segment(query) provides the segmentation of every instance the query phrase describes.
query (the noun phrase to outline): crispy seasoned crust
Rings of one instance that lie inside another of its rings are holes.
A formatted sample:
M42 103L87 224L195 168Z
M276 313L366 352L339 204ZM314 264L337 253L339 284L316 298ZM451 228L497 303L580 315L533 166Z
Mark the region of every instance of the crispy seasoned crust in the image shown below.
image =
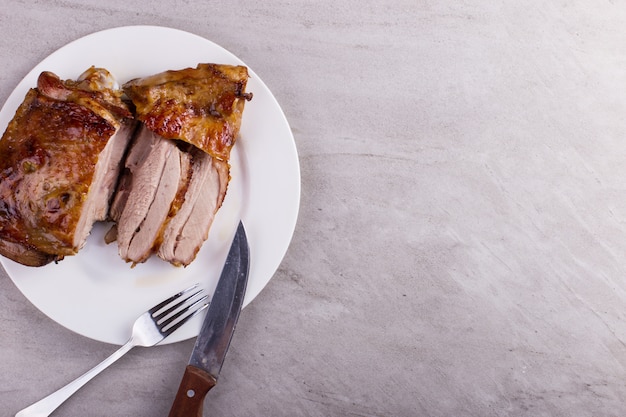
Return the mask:
M85 72L83 82L62 81L54 74L45 72L40 75L37 89L30 89L10 122L0 141L0 254L27 266L41 266L77 253L83 244L96 216L97 205L106 191L101 189L108 170L109 157L112 153L112 137L121 131L128 135L125 118L131 114L118 96L93 78L100 71Z
M115 130L111 124L87 108L71 102L54 100L32 89L28 93L0 141L0 239L19 243L27 247L35 247L38 251L59 256L72 255L79 249L75 247L73 233L80 216L80 210L91 182L98 156Z
M162 137L169 139L181 139L199 148L220 160L227 161L240 129L242 112L246 100L252 99L252 94L245 92L248 76L247 67L211 64L200 64L195 68L189 68L181 70L169 71L143 78L130 81L123 86L124 91L136 107L137 117L152 131Z
M132 118L133 116L128 107L122 100L122 91L114 88L112 76L106 69L91 67L81 74L77 81L71 80L61 80L56 74L46 71L42 72L38 78L37 87L39 92L53 99L72 102L85 106L117 127L119 120Z

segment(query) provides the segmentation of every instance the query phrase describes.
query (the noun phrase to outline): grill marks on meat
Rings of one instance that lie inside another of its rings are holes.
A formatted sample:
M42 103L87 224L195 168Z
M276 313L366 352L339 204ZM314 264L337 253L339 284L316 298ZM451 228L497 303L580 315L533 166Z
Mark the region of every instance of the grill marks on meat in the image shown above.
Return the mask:
M45 72L40 75L37 88L29 91L0 140L0 245L0 254L25 265L40 266L76 253L84 244L94 222L106 217L110 198L117 180L117 172L109 170L119 165L133 128L133 122L129 119L130 113L116 92L108 89L103 83L111 83L109 72L92 68L82 75L82 81L62 81L54 74Z

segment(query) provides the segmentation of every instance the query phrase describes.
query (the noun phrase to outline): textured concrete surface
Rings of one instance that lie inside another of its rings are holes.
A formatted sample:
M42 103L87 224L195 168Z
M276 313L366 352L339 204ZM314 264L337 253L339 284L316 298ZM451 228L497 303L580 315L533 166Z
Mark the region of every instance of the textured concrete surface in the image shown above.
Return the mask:
M205 416L626 416L626 86L626 5L612 1L383 1L157 2L125 0L95 1L5 1L0 9L0 101L4 101L21 78L45 56L72 40L100 29L131 24L154 24L187 30L212 40L237 54L264 79L283 107L295 135L302 169L302 195L300 215L291 248L270 283L243 313L219 385L206 397ZM114 347L80 337L58 326L29 304L6 276L0 276L0 414L9 416L70 380L111 353ZM61 416L121 416L150 417L166 415L194 341L132 352L74 396L57 413Z

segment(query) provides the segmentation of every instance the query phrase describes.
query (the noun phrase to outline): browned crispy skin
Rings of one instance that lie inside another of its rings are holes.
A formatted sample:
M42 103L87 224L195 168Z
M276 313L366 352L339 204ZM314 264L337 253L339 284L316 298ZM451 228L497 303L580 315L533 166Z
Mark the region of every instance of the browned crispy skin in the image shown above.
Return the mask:
M4 240L0 240L0 253L6 257L27 266L31 266L36 267L45 265L51 262L61 260L62 256L42 252L33 247L20 243L12 242Z
M245 92L248 76L247 67L212 64L200 64L195 68L166 71L162 73L130 81L123 86L124 91L134 104L136 116L143 124L143 132L151 132L143 139L137 137L130 150L126 173L122 178L116 199L112 209L112 217L121 212L117 227L117 239L121 257L134 263L143 261L155 251L159 257L177 266L185 266L192 262L207 237L215 215L225 196L229 179L229 163L230 153L239 133L245 102L252 98L252 94ZM173 177L171 172L163 167L159 186L178 180L177 193L169 197L166 208L160 198L166 195L147 187L142 175L166 164L156 164L158 151L163 145L160 141L172 143L172 139L187 142L176 141L182 160L180 177ZM145 158L130 158L136 154L141 154L147 145L146 139L156 143ZM140 250L135 257L132 250L126 250L126 242L129 238ZM146 230L159 232L154 239L141 238L140 234ZM136 219L142 222L139 227L135 223L124 219ZM162 213L168 214L164 219ZM158 211L160 216L153 215Z
M243 66L235 66L211 64L200 64L195 68L190 68L174 71L169 71L143 78L130 81L123 86L125 92L135 105L138 118L152 131L162 137L169 139L181 139L203 150L219 160L228 161L230 152L239 132L245 101L251 99L252 94L245 92L248 76L247 68Z
M76 253L78 249L74 241L74 231L80 217L80 211L93 176L98 156L115 130L111 123L80 104L50 98L31 88L0 141L0 235L0 240L5 241L0 247L1 254L24 264L38 266Z
M56 74L46 71L41 73L37 82L38 91L51 98L72 102L83 105L110 122L116 124L122 119L133 118L127 106L121 99L121 90L113 90L111 74L106 69L91 67L81 75L77 81L71 80L61 80Z

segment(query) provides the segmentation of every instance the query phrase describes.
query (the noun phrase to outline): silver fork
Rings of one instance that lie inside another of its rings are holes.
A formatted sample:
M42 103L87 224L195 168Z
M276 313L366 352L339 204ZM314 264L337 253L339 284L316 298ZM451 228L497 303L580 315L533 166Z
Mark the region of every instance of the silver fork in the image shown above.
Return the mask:
M184 324L190 319L208 306L207 295L201 295L202 289L198 290L199 283L178 293L158 304L140 316L134 323L130 339L117 351L89 371L55 392L17 413L15 417L47 417L66 400L85 384L136 346L148 347L156 345Z

